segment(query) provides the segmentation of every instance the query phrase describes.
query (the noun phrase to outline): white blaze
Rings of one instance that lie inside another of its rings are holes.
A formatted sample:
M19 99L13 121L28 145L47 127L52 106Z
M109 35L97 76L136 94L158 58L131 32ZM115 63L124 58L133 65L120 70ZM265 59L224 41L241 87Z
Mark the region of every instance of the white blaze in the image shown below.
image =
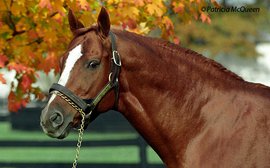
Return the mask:
M63 85L61 86L65 86L69 78L70 73L78 59L82 56L81 49L81 44L80 44L70 51L65 63L65 67L62 73L58 82L58 84Z
M64 70L63 70L59 80L58 83L59 84L63 86L65 86L69 78L70 74L70 73L72 70L74 66L77 61L82 55L81 48L81 44L77 46L70 51L65 63ZM56 96L57 95L53 94L48 103L48 105L53 101Z

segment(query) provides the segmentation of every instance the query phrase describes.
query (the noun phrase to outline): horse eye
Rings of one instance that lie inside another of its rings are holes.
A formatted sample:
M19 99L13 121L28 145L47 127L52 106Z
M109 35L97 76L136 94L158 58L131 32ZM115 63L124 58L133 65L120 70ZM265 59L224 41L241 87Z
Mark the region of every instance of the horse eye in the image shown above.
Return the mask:
M101 63L97 60L92 60L88 63L87 68L90 69L96 69L100 64Z

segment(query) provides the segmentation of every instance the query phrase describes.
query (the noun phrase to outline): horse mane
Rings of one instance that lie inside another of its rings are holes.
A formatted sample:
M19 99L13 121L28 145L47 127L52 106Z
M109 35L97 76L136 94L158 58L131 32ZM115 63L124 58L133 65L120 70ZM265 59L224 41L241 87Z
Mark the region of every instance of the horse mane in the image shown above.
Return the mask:
M190 49L185 48L179 45L174 44L168 41L163 40L161 39L150 37L138 35L137 34L124 31L117 31L116 29L116 32L123 32L125 37L126 38L133 41L138 41L138 39L143 39L139 41L144 43L142 44L145 46L149 45L154 45L158 46L158 48L162 50L163 53L169 52L173 55L185 55L180 58L181 59L186 62L187 61L191 62L194 66L200 66L200 68L203 68L208 67L209 71L213 72L213 71L224 74L226 77L230 77L230 79L234 79L238 81L244 81L244 79L233 72L229 70L219 63L200 54Z
M182 47L179 45L173 44L173 43L161 40L162 41L157 42L157 46L158 45L163 48L170 51L170 52L174 53L178 52L187 54L185 58L187 59L191 58L193 62L197 63L198 66L198 61L200 64L201 62L204 68L206 64L209 67L213 67L213 70L216 70L230 77L240 81L244 81L244 79L233 72L224 67L223 65L196 52L190 49Z
M228 79L235 79L236 81L240 81L245 83L247 85L242 85L244 86L249 86L250 82L245 81L242 77L239 76L235 73L231 71L226 68L221 64L198 53L190 49L185 48L167 41L161 40L156 40L155 43L162 48L163 48L166 50L168 50L173 53L177 52L180 53L186 53L186 57L184 58L188 59L193 58L193 61L197 66L199 61L200 62L202 63L201 65L203 69L205 66L212 67L211 70L218 71L216 72L223 73L227 77L231 77ZM254 88L263 89L263 94L265 89L266 90L269 91L269 87L260 83L252 83L252 87Z

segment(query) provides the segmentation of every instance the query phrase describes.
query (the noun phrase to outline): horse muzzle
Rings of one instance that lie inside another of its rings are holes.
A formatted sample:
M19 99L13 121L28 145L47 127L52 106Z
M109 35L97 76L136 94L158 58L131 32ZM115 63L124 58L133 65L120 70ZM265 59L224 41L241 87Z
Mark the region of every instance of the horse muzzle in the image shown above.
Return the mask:
M50 111L49 112L49 107L46 106L42 111L42 113L40 119L40 124L44 132L49 136L55 138L61 139L65 138L68 134L71 128L72 122L73 119L72 119L69 117L64 118L63 114L59 111L61 110L54 109L50 109Z

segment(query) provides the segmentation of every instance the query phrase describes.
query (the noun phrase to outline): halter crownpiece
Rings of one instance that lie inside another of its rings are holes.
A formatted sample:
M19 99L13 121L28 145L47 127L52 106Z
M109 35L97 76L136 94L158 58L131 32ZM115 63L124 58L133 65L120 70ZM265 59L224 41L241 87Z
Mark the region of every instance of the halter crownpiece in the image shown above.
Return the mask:
M101 101L110 90L114 88L115 96L115 107L117 108L118 101L119 95L119 82L118 80L121 68L121 59L116 47L115 35L111 32L110 33L112 51L111 66L111 70L109 76L109 81L98 94L94 99L82 99L76 95L71 91L67 88L57 83L52 84L52 85L49 91L50 94L55 94L59 96L64 100L70 104L76 111L80 112L81 109L85 114L86 114L85 119L90 119L92 112L100 101Z

